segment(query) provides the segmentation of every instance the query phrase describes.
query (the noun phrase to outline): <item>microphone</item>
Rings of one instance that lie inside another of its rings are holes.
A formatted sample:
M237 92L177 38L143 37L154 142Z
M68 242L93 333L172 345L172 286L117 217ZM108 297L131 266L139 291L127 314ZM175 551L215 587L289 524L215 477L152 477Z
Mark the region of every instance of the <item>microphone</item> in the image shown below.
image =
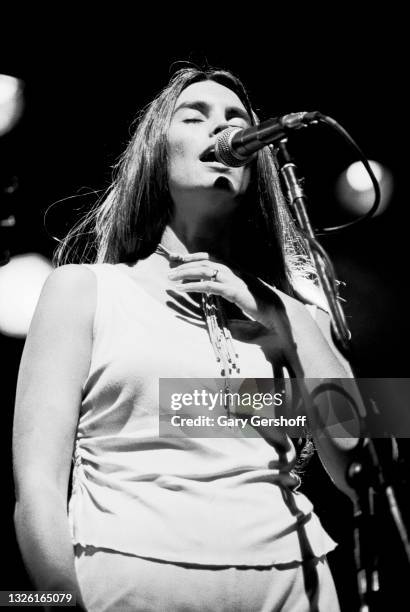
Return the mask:
M214 153L218 161L230 167L238 167L243 166L250 162L256 152L260 149L272 143L285 137L289 130L298 129L307 126L312 123L316 123L321 114L317 111L305 112L292 113L264 121L258 125L244 129L232 127L228 127L217 135Z

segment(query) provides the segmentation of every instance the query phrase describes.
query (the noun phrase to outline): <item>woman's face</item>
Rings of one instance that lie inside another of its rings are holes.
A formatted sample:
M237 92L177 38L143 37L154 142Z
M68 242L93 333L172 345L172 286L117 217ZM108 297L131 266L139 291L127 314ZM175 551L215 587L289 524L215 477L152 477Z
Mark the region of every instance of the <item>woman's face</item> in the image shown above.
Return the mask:
M213 81L202 81L188 86L178 98L168 134L168 179L171 196L175 202L179 194L205 190L215 193L222 190L233 198L244 193L249 185L250 177L250 167L230 168L214 160L203 160L204 154L214 147L217 133L230 126L245 128L251 124L247 111L237 95L228 88Z

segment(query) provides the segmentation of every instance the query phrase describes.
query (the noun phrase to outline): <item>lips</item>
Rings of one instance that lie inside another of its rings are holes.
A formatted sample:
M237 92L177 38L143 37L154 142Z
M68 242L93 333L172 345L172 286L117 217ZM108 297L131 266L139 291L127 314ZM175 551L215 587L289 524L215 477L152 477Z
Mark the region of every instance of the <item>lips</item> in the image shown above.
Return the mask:
M215 155L214 148L212 145L211 147L209 147L201 154L200 158L199 158L201 162L218 162L218 161Z

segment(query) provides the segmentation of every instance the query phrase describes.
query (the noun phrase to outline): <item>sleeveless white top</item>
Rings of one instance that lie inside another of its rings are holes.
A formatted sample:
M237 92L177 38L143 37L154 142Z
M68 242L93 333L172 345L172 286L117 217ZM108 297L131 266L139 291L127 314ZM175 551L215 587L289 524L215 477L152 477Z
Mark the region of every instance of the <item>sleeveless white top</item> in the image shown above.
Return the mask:
M90 370L83 389L83 399L76 436L72 493L69 505L69 518L73 543L104 548L147 558L206 565L267 565L301 560L307 556L321 556L336 547L312 511L312 504L303 494L293 491L297 480L290 472L295 460L295 451L290 439L276 429L268 441L261 437L246 438L231 429L227 438L160 437L158 379L169 377L192 379L220 377L220 373L203 318L194 321L157 300L143 289L128 275L124 265L96 264L87 266L97 277L97 302L93 331L93 346ZM229 325L240 356L241 378L272 378L276 347L271 333L253 321L231 320Z

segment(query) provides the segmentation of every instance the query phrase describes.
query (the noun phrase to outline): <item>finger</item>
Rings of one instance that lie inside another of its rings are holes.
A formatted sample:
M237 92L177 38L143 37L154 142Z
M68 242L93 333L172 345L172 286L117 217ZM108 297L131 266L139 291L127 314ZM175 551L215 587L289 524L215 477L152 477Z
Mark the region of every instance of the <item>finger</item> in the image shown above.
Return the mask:
M196 253L192 253L184 254L183 258L184 262L190 262L204 260L210 260L210 256L209 253L203 252L198 252Z
M231 271L228 267L221 263L215 261L211 259L206 260L200 260L189 262L180 263L177 267L171 269L173 274L176 270L185 269L189 269L195 266L202 266L207 269L211 269L213 270L217 269L221 271Z
M198 261L186 263L182 263L176 267L171 270L170 274L173 274L181 270L197 268L205 267L203 268L209 268L211 264L208 260L201 260L203 261Z
M222 296L229 299L227 289L220 284L209 280L204 280L206 281L182 283L175 284L174 288L178 291L188 292L195 293L205 293Z
M195 279L207 280L207 279L216 281L216 280L220 281L219 270L214 267L213 268L207 267L203 267L196 265L190 265L192 266L182 267L182 266L168 274L168 278L173 281Z

